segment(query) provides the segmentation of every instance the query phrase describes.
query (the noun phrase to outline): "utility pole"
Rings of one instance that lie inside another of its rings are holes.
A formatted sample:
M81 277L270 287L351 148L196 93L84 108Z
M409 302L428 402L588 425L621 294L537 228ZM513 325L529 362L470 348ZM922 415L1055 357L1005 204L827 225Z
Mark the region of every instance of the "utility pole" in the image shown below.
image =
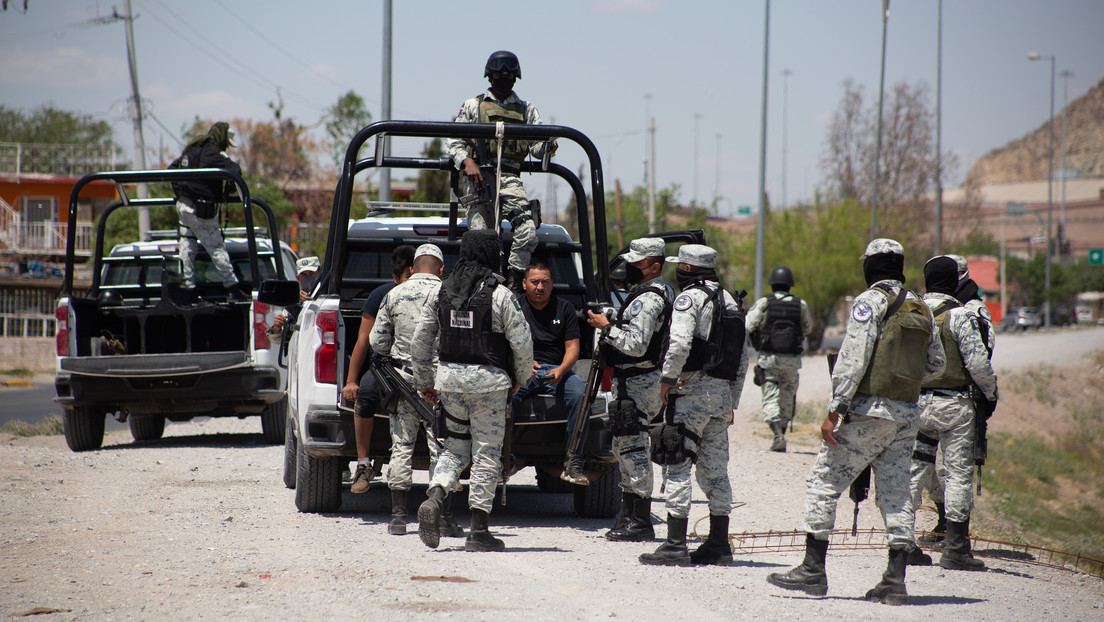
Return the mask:
M698 139L699 135L699 123L702 115L699 113L694 113L694 160L693 183L693 203L694 207L698 207L699 203L698 187L699 159Z
M878 194L880 178L880 163L882 140L883 109L884 105L886 41L889 10L889 0L883 0L882 14L883 20L879 91L876 144L874 166L873 195L871 211L871 225L870 236L871 240L875 239L878 201Z
M719 189L720 185L720 176L721 144L722 134L718 133L716 134L717 150L715 166L715 185L712 200L711 210L713 215L717 216L717 205L720 197L720 193Z
M782 74L783 78L783 109L782 132L782 159L781 182L781 197L780 208L785 209L787 205L787 158L788 152L787 131L788 109L788 77L794 74L788 68L783 70Z
M934 255L941 255L943 206L943 192L941 162L941 133L942 77L942 16L943 1L939 0L938 5L937 65L936 117L935 203Z
M765 185L766 165L768 84L769 52L770 0L765 0L764 37L763 58L761 116L758 183L758 208L756 234L754 293L755 300L761 297L763 290L763 274L764 270L766 191Z
M383 50L382 59L381 120L391 120L391 91L392 43L392 0L384 0L383 7ZM379 201L388 203L391 199L391 173L389 168L384 167L380 172L379 193ZM390 143L387 135L379 135L376 140L384 140L384 158L388 157L390 153Z
M650 106L651 94L645 94L646 110L646 117L648 141L647 170L647 178L646 182L647 188L648 205L649 233L654 233L656 229L655 181L655 120L650 114Z

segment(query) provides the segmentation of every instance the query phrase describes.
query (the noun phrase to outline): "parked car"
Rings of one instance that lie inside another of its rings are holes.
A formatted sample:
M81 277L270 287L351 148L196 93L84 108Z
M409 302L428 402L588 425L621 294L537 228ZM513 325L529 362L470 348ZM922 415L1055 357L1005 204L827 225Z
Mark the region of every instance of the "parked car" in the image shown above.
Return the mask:
M1042 323L1041 317L1037 309L1033 307L1020 307L1015 314L1015 327L1021 330L1034 329L1041 327Z
M257 301L230 301L210 259L202 248L195 261L198 293L205 301L199 305L186 304L180 297L180 259L175 231L166 232L161 238L120 244L105 254L103 241L109 216L121 208L134 209L134 203L123 200L108 206L99 219L91 285L85 295L73 294L74 228L69 230L66 270L56 312L58 321L57 342L56 401L62 406L65 441L74 452L101 448L106 415L128 422L134 440L153 440L162 437L166 420L186 421L198 416L260 416L264 439L275 444L284 439L287 371L279 362L280 347L265 334L280 309ZM243 290L250 291L264 279L285 279L295 274L295 254L288 246L276 242L276 221L271 209L260 200L251 201L245 229L226 231L226 249ZM211 172L183 170L98 173L79 180L72 194L70 221L76 221L78 191L91 180L108 179L118 184L211 176ZM272 238L261 237L266 231L251 226L254 208L266 216ZM248 190L239 176L220 172L238 185L239 195L249 202ZM143 200L142 205L173 205L172 197Z

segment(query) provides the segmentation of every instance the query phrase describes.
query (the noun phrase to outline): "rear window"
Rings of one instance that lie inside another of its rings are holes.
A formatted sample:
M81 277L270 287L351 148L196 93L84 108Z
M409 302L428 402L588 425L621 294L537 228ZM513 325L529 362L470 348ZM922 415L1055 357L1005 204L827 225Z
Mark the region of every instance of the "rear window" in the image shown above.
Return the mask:
M372 249L354 249L349 252L344 274L344 280L379 280L390 281L392 277L391 253L395 245L383 249L378 245L373 245ZM568 248L538 248L533 255L533 259L541 259L548 263L551 269L555 286L574 290L584 286L582 278L576 265L576 255ZM445 257L445 267L444 276L448 276L452 268L458 260L458 245L448 246L442 244Z
M102 286L160 286L162 275L166 262L155 258L154 260L136 260L123 263L110 263L104 269ZM276 275L273 258L269 257L258 257L258 261L261 278L257 280L252 278L252 269L248 257L232 258L231 263L239 280L255 283L261 280L274 279ZM221 279L216 268L209 258L196 257L195 268L197 285L207 283L222 283ZM166 263L174 274L179 270L179 264L175 259Z

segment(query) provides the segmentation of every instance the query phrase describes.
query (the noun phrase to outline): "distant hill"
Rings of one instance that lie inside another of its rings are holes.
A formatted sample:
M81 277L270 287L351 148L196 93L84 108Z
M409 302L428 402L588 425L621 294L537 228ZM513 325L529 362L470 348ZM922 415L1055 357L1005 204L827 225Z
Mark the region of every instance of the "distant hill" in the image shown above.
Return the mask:
M1061 131L1062 115L1066 113L1066 129L1067 139L1066 168L1079 170L1082 177L1104 177L1104 78L1084 95L1069 104L1065 111L1057 111L1054 120L1055 153L1053 166L1057 170L1061 165ZM1044 122L1039 128L1018 139L988 153L975 162L968 173L967 182L978 184L1046 180L1048 167L1048 123Z

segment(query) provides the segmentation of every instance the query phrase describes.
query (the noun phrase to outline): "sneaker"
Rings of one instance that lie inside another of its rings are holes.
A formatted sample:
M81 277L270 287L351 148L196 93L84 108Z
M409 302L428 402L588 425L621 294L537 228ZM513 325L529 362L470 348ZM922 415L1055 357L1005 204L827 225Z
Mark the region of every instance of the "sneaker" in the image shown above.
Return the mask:
M366 465L358 463L353 478L353 482L350 488L350 492L354 494L362 494L368 492L373 473Z

